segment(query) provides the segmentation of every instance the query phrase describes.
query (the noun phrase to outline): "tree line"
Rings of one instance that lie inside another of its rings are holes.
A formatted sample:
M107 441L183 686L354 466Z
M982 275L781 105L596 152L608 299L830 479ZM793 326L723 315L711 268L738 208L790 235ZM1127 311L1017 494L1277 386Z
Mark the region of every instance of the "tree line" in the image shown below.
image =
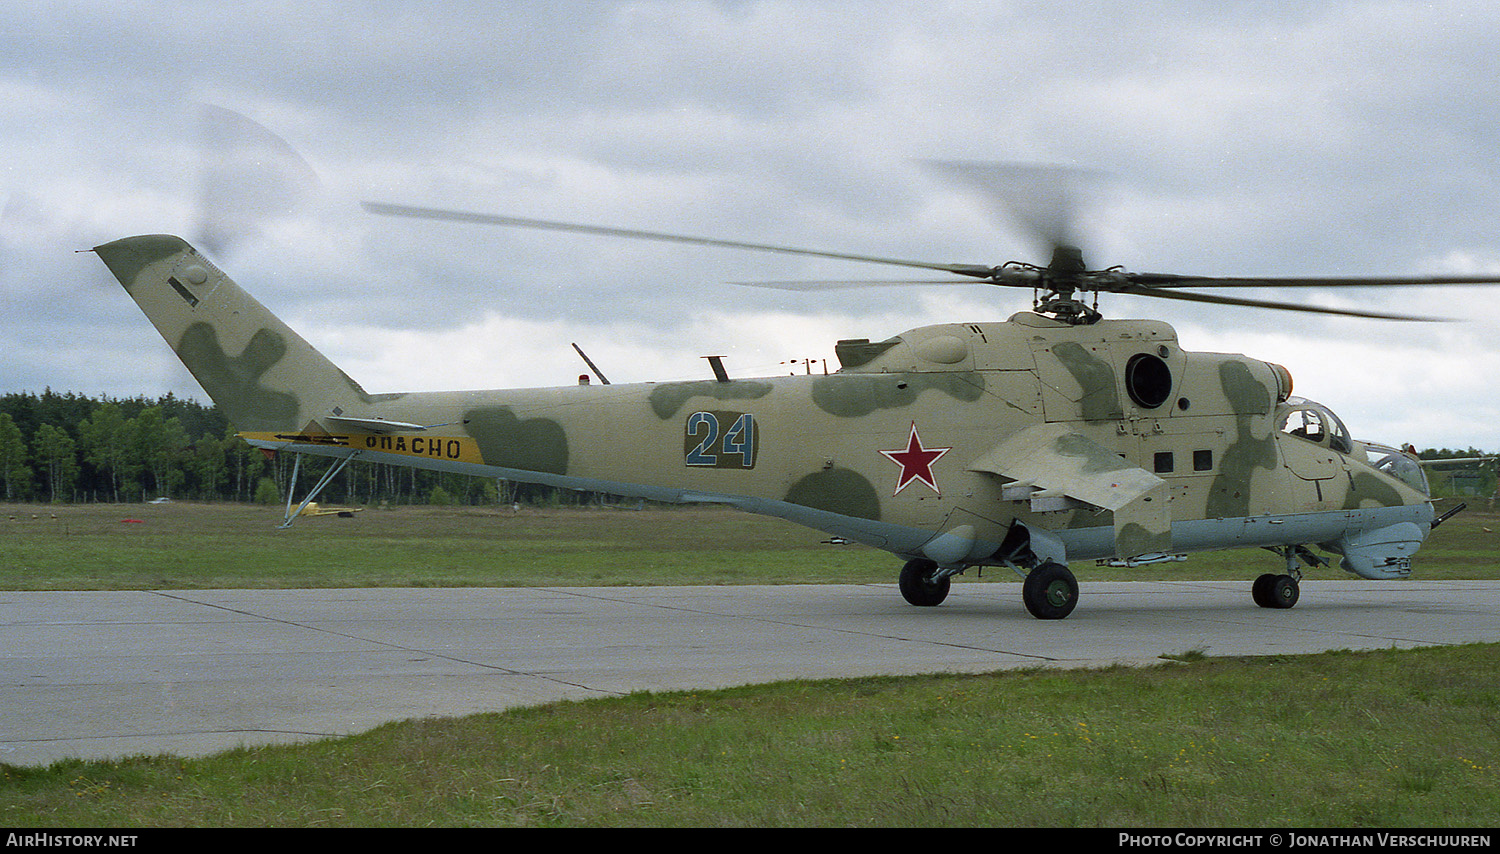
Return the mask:
M56 503L137 502L161 499L274 503L286 500L293 468L292 454L268 454L242 441L217 407L172 395L118 399L47 391L9 393L0 398L0 500ZM319 502L367 505L398 504L578 503L595 499L545 487L356 460L319 494ZM304 455L296 488L299 499L335 461Z
M6 501L135 503L159 498L272 503L286 500L292 469L291 454L268 455L240 440L217 407L175 397L115 399L47 391L9 393L0 398L0 495ZM598 495L355 460L319 495L320 501L367 505L389 504L594 503ZM1434 494L1493 495L1497 487L1494 464L1429 471ZM301 494L334 463L330 460L304 455L298 488ZM1426 460L1489 456L1473 447L1465 449L1427 449L1418 454Z

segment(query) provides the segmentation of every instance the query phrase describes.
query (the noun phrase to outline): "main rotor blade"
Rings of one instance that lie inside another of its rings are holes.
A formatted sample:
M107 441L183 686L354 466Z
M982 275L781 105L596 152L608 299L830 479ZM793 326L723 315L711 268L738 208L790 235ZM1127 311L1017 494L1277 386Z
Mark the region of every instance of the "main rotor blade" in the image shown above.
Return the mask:
M1322 288L1355 287L1472 285L1500 284L1500 276L1354 277L1209 277L1152 273L1133 273L1128 276L1133 282L1152 288L1223 287L1299 287Z
M1162 290L1151 287L1122 287L1116 293L1236 306L1264 308L1377 319L1435 322L1453 322L1452 318L1429 317L1349 309L1338 309L1275 301L1257 300L1208 294Z
M942 280L793 280L771 281L735 281L728 283L733 285L800 291L813 291L895 286L954 286L992 285L996 282L976 280L946 279Z
M572 223L372 202L364 202L363 207L372 213L444 221L531 228L625 238L672 242L704 246L760 251L947 271L961 275L987 278L993 274L992 268L978 265L934 263L800 248L594 225Z
M1099 184L1104 176L1100 173L1070 167L981 161L927 160L920 161L923 166L950 181L977 191L986 200L1045 244L1049 252L1061 247L1081 246L1082 235L1077 233L1078 208L1089 186Z
M1034 268L1019 266L1004 266L990 269L987 276L981 280L946 279L876 280L806 280L740 281L731 283L746 286L808 291L873 287L904 286L966 286L978 284L1015 287L1038 287L1042 282L1042 273Z

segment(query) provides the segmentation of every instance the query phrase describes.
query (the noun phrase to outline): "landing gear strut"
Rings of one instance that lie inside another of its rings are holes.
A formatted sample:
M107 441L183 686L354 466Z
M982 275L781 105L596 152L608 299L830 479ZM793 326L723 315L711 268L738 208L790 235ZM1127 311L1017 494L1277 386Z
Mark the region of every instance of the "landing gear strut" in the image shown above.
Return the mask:
M356 450L347 456L343 457L327 471L311 490L295 511L292 510L292 503L300 470L301 453L295 453L294 465L290 480L284 521L278 528L283 529L290 528L296 517L300 515L326 486L352 461L359 457L361 452Z

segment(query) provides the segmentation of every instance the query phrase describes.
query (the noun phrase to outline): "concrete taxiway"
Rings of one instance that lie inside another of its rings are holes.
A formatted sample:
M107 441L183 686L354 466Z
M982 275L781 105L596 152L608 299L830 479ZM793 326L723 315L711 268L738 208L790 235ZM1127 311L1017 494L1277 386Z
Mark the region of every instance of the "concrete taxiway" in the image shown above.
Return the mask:
M303 741L362 732L386 722L432 716L454 716L558 700L605 697L645 690L704 689L788 679L1159 662L1161 655L1201 650L1210 656L1285 654L1500 641L1500 581L1305 581L1297 608L1273 612L1251 604L1248 582L1160 582L1092 583L1084 580L1079 608L1066 621L1037 622L1019 604L1019 584L959 581L942 607L906 606L892 585L497 589L232 590L104 592L0 592L0 764L41 765L63 758L107 758L138 754L203 755L236 747Z

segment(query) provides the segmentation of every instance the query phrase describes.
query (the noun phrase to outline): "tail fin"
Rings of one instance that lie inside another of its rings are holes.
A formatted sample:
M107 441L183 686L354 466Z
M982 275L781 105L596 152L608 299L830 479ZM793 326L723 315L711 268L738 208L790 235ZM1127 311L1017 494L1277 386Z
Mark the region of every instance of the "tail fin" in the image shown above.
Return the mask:
M346 411L356 413L367 411L370 399L360 386L180 238L167 235L148 235L117 240L94 249L228 419L242 432L301 431L311 420Z

